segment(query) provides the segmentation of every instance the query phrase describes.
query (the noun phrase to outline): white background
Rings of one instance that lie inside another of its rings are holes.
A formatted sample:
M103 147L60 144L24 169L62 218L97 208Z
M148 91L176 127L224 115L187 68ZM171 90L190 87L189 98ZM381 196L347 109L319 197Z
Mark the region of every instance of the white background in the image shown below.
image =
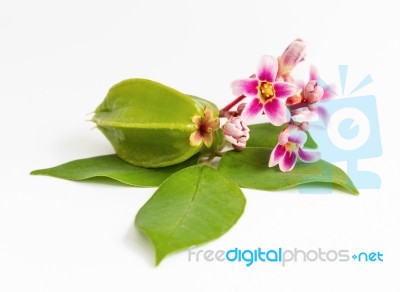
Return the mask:
M0 0L0 278L0 291L154 291L158 290L192 291L399 291L398 266L400 262L399 246L400 196L398 189L398 146L393 137L397 134L398 79L396 73L399 63L398 13L392 1L160 1L32 1ZM293 263L284 268L276 264L255 264L249 268L237 263L188 262L186 251L169 256L156 269L151 245L133 226L135 214L155 190L89 183L78 183L46 177L29 176L30 170L52 166L74 159L112 153L109 143L87 120L113 84L129 77L143 77L156 80L182 91L210 99L222 106L231 100L230 81L252 74L261 54L279 55L286 46L298 36L309 42L307 62L301 65L317 64L324 78L338 82L338 64L349 64L349 84L354 86L369 72L375 81L361 92L377 96L383 152L381 157L359 162L360 168L380 173L383 187L379 190L362 190L358 198L336 190L332 195L300 195L297 190L274 192L243 190L248 200L245 213L238 223L224 236L203 246L204 249L262 248L345 249L361 251L381 251L384 255L384 262L366 263Z

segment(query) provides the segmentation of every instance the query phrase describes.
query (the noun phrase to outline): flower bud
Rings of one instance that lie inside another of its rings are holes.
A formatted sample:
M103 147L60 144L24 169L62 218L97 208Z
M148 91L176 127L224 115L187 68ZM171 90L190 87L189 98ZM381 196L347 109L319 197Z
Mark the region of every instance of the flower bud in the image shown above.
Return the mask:
M318 85L318 84L316 80L310 80L306 85L304 89L304 99L309 103L314 103L319 101L323 95L324 93L324 91L322 87Z
M237 150L242 150L246 148L246 143L249 138L249 132L250 130L240 118L241 117L231 117L223 127L222 129L226 140Z
M301 122L299 126L299 129L303 131L307 131L309 128L309 123L307 122Z
M303 40L299 39L296 39L287 47L283 53L279 58L279 74L277 75L286 75L290 73L297 64L304 60L306 53L306 44Z
M151 168L160 167L181 163L197 153L212 147L216 147L218 143L216 131L219 127L218 108L210 102L196 97L186 95L173 89L153 81L142 79L128 79L113 86L109 91L105 99L96 110L93 120L101 131L111 143L120 158L134 165Z

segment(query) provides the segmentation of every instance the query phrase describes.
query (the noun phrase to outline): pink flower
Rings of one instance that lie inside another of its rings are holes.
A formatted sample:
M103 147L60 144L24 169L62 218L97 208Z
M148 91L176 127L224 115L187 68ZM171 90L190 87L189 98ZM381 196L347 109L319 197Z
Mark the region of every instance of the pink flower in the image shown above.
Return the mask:
M320 152L313 150L306 149L308 150L303 149L303 146L307 139L307 136L305 132L301 130L298 126L294 124L290 124L280 133L278 143L276 147L272 151L269 162L269 168L279 164L280 171L285 172L291 171L294 167L296 163L298 156L301 161L309 163L317 161L320 157Z
M320 98L319 97L319 101L326 101L333 98L334 96L333 92L335 87L333 84L327 85L325 84L324 86L320 86L322 90L322 94ZM316 67L312 66L310 68L310 82L314 80L315 82L320 81L320 78L317 70Z
M225 138L236 150L242 150L246 148L246 143L249 138L249 133L250 129L245 125L243 121L241 121L240 117L231 117L227 122L222 128Z
M305 83L302 81L293 81L301 90L294 95L290 97L286 100L286 105L291 106L298 103L311 103L309 104L315 103L319 101L326 101L332 98L334 90L335 85L327 85L322 83L319 77L317 70L313 65L310 68L309 82Z
M318 84L316 80L311 80L305 85L303 94L304 96L305 101L312 104L317 102L321 99L324 94L324 89L320 86Z
M304 60L306 53L306 43L301 39L296 39L286 48L282 55L278 58L279 62L279 75L285 76L286 75L290 74L290 73L296 65Z
M320 106L316 103L311 103L314 99L313 94L310 95L310 92L307 91L307 86L309 86L315 82L316 87L315 85L314 92L318 95L314 97L319 102L324 102L329 100L334 97L335 85L331 84L327 85L328 84L316 84L321 81L317 70L314 66L310 66L310 80L304 88L303 92L304 100L310 103L308 106L311 112L316 112L325 124L327 125L328 121L328 114L325 108Z
M285 104L286 98L293 95L296 91L296 85L287 82L279 81L275 81L278 69L278 62L276 58L265 54L261 59L258 67L258 71L255 77L234 81L232 84L233 93L236 95L242 95L254 98L245 107L241 115L243 122L253 118L262 112L264 112L272 124L278 126L283 124L289 121L290 114Z

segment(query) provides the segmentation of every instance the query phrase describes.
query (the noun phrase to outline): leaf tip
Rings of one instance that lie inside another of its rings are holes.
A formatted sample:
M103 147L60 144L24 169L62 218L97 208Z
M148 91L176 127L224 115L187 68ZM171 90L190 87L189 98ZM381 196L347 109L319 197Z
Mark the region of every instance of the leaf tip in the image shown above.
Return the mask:
M155 265L155 266L159 266L159 265L164 258L165 258L166 254L159 252L156 249Z

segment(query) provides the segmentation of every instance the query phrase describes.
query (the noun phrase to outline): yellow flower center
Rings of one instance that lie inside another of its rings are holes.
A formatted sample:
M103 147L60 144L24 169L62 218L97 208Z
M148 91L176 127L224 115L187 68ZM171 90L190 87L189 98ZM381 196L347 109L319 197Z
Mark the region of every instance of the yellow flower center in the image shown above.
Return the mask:
M268 82L262 82L259 87L259 89L260 97L263 103L266 103L273 99L275 95L275 90L274 92L273 84Z
M295 143L289 142L285 144L286 151L292 152L293 151L298 149L299 147L299 145Z

